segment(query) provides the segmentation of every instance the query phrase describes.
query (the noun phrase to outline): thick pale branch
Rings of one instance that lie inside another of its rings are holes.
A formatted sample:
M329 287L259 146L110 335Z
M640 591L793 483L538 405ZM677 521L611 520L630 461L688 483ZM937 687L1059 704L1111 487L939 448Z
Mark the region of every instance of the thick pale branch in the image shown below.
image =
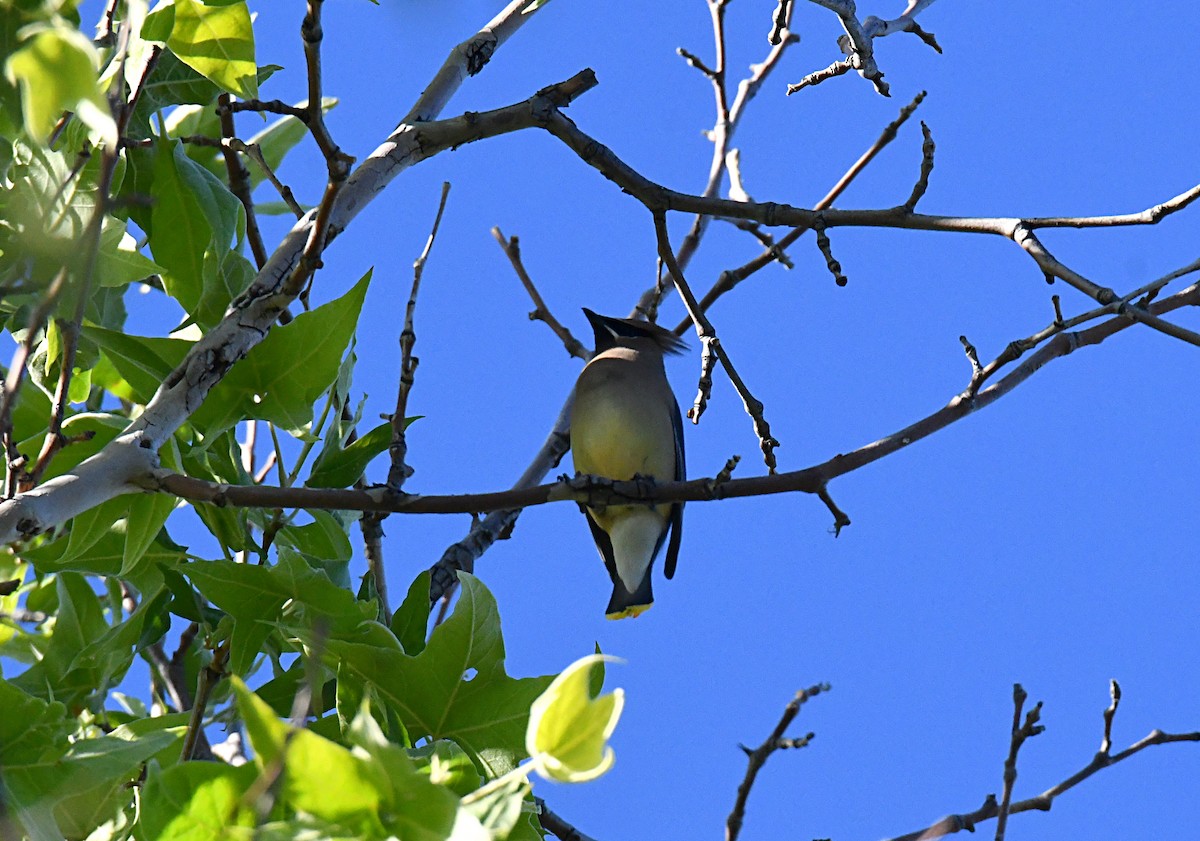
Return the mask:
M547 112L562 108L595 85L594 75L587 70L566 81L544 89L525 102L481 114L468 114L447 120L403 126L353 172L341 188L333 191L334 201L310 211L291 229L245 293L233 302L223 321L195 344L184 361L166 380L138 418L122 434L97 455L39 487L40 496L26 501L22 494L0 504L0 544L46 530L135 486L154 467L154 454L203 401L234 364L260 341L301 289L296 287L297 269L319 221L323 221L329 236L316 239L332 240L400 171L439 152L484 138L539 125ZM73 491L59 497L57 489L73 485ZM111 472L118 465L125 468L123 472Z

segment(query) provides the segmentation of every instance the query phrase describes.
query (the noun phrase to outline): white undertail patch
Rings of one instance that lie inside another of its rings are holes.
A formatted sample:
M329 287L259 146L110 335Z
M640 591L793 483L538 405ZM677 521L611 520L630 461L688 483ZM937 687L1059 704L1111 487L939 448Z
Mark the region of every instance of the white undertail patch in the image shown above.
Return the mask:
M664 520L650 508L637 508L616 519L611 528L610 536L617 573L627 590L632 593L637 590L652 560L652 555L664 528Z

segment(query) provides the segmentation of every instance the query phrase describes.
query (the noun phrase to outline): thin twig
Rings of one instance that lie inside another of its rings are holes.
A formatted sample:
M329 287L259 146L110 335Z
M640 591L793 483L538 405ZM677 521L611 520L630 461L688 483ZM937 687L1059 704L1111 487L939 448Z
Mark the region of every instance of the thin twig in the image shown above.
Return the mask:
M550 809L542 798L534 797L540 825L545 831L553 835L561 841L594 841L591 837L586 835Z
M807 87L854 70L873 83L878 93L889 96L889 89L874 59L873 39L903 31L913 33L938 53L943 52L934 35L921 28L915 18L925 8L932 4L933 0L911 0L902 16L892 20L885 20L871 15L860 22L856 15L856 7L853 0L809 0L814 3L829 9L837 14L845 33L836 40L846 58L835 62L825 69L809 74L797 84L789 85L787 91L789 95Z
M837 286L844 287L848 284L848 280L842 272L841 264L833 255L831 242L823 222L818 222L814 227L816 243L825 260L827 268L834 279Z
M750 415L765 463L770 473L774 475L777 463L773 450L781 445L771 434L769 424L764 415L764 406L750 391L736 370L728 354L721 344L714 327L700 308L675 258L666 223L665 212L654 212L654 222L659 254L670 274L701 339L707 350L715 355L741 398L746 412ZM694 404L687 414L694 424L698 423L711 390L711 363L704 363L700 382Z
M773 45L778 45L781 41L787 28L792 6L793 0L778 0L778 4L772 19L772 28L768 36L768 42Z
M491 229L491 233L504 252L534 305L535 309L527 315L531 321L537 320L545 323L563 343L569 355L586 361L591 355L583 344L576 339L564 325L555 318L548 308L524 266L521 257L518 237L514 236L506 239L497 225Z
M1003 791L998 808L995 841L1004 841L1005 834L1017 773L1017 757L1020 749L1026 740L1044 731L1044 726L1038 724L1042 703L1038 702L1025 716L1024 723L1021 719L1022 708L1028 695L1020 684L1014 684L1013 691L1014 710L1009 752L1004 764Z
M14 353L0 395L0 427L6 439L6 447L15 451L15 444L12 440L11 412L16 403L26 373L28 361L33 353L35 344L66 283L69 268L65 265L60 268L31 313L27 323L25 337ZM18 480L20 467L15 463L21 456L10 453L7 460L6 485L6 498L11 498L16 492L20 484Z
M936 149L936 145L933 140L931 132L926 123L922 120L920 123L923 137L922 150L922 160L918 179L909 198L903 206L908 213L914 212L917 204L928 188L930 176L934 167L934 156Z
M1049 811L1057 797L1102 770L1123 761L1149 747L1166 744L1187 742L1200 743L1200 731L1172 734L1156 729L1145 737L1117 754L1110 754L1105 748L1095 754L1090 762L1070 776L1036 796L1007 805L1007 814L1011 815L1030 811ZM962 831L974 832L977 825L985 821L999 816L1001 808L994 795L988 795L981 806L972 812L950 815L927 827L893 838L888 841L928 841ZM1120 696L1120 688L1114 680L1110 685L1112 704L1104 713L1106 741Z
M784 734L798 714L802 705L810 699L832 688L828 683L822 683L797 692L795 696L787 705L778 723L764 742L754 750L741 746L747 756L748 764L744 777L738 788L734 806L726 821L725 841L736 841L744 821L746 805L751 789L759 772L769 758L776 750L805 747L815 735L811 732L799 739L784 739Z
M242 205L246 215L246 235L255 260L256 268L261 269L268 259L268 254L258 224L250 183L249 174L235 151L228 145L222 143L221 148L226 167L229 189ZM217 114L219 118L222 139L233 139L236 135L233 112L228 107L222 107L230 102L230 93L224 92L218 98Z
M196 696L192 707L181 753L181 761L187 761L194 758L198 739L202 733L204 716L212 691L223 676L229 651L227 642L221 644L213 653L213 657L210 663L200 670L198 677Z
M324 0L307 0L307 12L301 24L301 33L304 46L307 69L308 97L306 105L307 117L305 121L314 139L326 160L330 181L344 180L354 159L343 153L330 134L324 122L321 58L320 46L323 39L321 16Z
M436 216L424 248L413 264L413 280L406 308L404 325L399 340L401 355L398 391L395 409L390 418L392 433L389 449L391 461L386 485L392 493L400 493L407 478L412 475L413 470L405 461L407 453L406 430L407 403L420 359L413 355L416 339L414 323L415 309L424 268L436 238L447 202L450 184L444 181ZM372 576L382 616L386 618L390 617L390 608L382 550L382 521L386 514L376 513L361 518L368 565L368 574Z
M246 100L244 101L234 101L228 104L228 109L235 113L242 112L271 113L294 117L307 123L311 112L305 108L294 106L279 100Z
M405 312L404 326L400 335L401 360L398 392L395 409L390 418L392 430L392 440L389 449L391 461L387 484L392 491L399 492L413 471L405 462L407 450L405 431L408 398L414 383L414 375L420 360L413 355L416 338L414 323L415 309L424 268L435 241L445 209L450 187L450 182L443 182L437 211L430 234L422 251L413 264L413 280Z
M826 194L814 207L814 211L822 211L831 207L833 203L876 156L897 137L899 129L919 106L927 94L921 90L909 104L901 108L898 117L887 125L872 145L859 157ZM739 268L722 272L714 286L704 295L700 302L701 309L707 311L715 301L731 290L743 280L773 262L812 225L803 225L795 228L757 257ZM690 322L685 320L675 327L676 334L681 334Z
M712 19L716 65L712 70L699 65L713 85L716 114L713 127L706 135L714 143L708 178L702 196L712 197L718 194L726 170L730 145L747 106L780 62L789 47L799 42L799 36L787 31L792 16L792 5L777 10L783 21L778 43L772 42L772 48L762 62L750 66L750 74L739 82L736 94L730 104L726 89L725 2L710 0L709 8ZM701 213L696 215L676 254L676 260L681 267L687 267L699 246L710 219L709 215ZM646 290L634 308L635 312L650 313L654 290Z

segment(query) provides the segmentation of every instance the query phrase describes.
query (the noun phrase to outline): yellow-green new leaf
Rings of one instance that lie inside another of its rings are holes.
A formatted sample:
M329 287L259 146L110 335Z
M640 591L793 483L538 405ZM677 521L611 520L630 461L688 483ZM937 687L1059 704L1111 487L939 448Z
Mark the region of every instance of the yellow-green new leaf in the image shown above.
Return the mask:
M7 61L5 71L8 78L21 87L23 116L28 133L40 142L46 142L64 111L73 111L82 122L99 135L106 146L116 147L117 129L99 84L99 56L91 42L78 31L64 28L46 28L32 35Z
M220 5L208 5L198 0L176 0L173 26L167 45L180 60L225 90L245 99L257 98L257 71L253 30L249 11L244 1Z
M526 748L540 774L548 779L563 782L583 782L602 776L612 765L616 756L608 743L618 721L624 702L623 690L619 688L608 694L594 694L589 684L592 671L600 662L615 659L604 655L590 655L578 660L561 673L531 706Z

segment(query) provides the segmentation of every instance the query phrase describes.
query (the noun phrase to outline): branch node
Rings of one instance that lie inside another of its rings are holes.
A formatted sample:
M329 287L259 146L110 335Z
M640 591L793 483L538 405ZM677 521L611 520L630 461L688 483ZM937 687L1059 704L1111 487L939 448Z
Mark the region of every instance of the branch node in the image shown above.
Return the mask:
M827 486L822 485L817 493L822 502L826 505L830 512L834 517L833 533L835 538L839 536L842 529L850 525L852 520L836 505L828 491Z
M844 287L848 284L848 280L842 272L841 264L832 254L831 242L826 232L826 224L819 214L813 226L817 245L825 259L827 267L834 278L836 286Z

